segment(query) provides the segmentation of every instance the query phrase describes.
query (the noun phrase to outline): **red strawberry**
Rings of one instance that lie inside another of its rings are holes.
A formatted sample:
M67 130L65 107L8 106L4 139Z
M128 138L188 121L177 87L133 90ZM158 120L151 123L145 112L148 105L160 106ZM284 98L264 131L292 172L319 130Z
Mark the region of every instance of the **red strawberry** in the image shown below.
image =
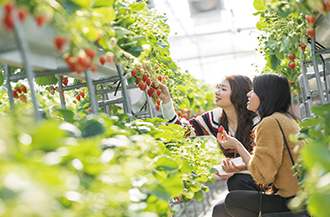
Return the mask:
M149 77L149 73L147 73L143 75L142 79L145 83Z
M82 90L80 93L80 96L83 98L85 98L85 94Z
M159 75L158 78L158 79L161 83L163 79L161 75Z
M156 102L158 106L159 104L160 106L161 101L159 100Z
M150 88L147 93L148 93L149 97L151 97L155 90L154 88Z
M100 62L103 66L105 64L106 60L106 58L104 57L100 57Z
M18 11L18 15L21 22L23 23L26 19L28 15L29 11L25 8L20 8Z
M314 38L315 36L315 30L313 29L307 29L307 34L311 37L309 38Z
M18 85L15 89L17 93L21 93L22 92L19 86Z
M53 94L54 96L55 91L55 88L52 86L46 88L52 96ZM58 87L57 90L58 92Z
M62 81L62 83L65 87L68 83L68 78L66 77L64 77Z
M12 18L11 13L7 13L9 14L6 14L3 20L3 24L6 28L8 31L12 31L14 28L14 22Z
M107 61L110 63L112 63L114 59L114 55L111 53L110 53L106 55Z
M10 1L10 2L7 3L4 7L4 8L7 13L11 13L15 6L15 3Z
M165 76L165 80L168 80L169 79L167 75Z
M183 110L184 113L188 113L188 110L186 109Z
M314 24L316 20L317 17L313 15L306 15L305 17L308 24Z
M161 110L160 109L160 106L158 104L156 107L157 111Z
M139 84L139 83L141 80L142 79L138 77L135 79L135 83L138 84Z
M305 51L306 47L307 46L305 46L301 43L300 42L300 46L303 51Z
M131 73L132 77L135 77L137 75L137 71L136 70L132 70Z
M14 98L18 99L19 97L16 90L12 90L13 96Z
M89 68L90 66L90 62L86 59L88 58L82 57L78 57L78 63L85 68Z
M162 93L161 90L157 90L157 96L158 96Z
M292 82L290 80L288 81L289 85L290 86Z
M144 91L145 91L147 86L145 86L147 85L141 82L138 84L138 85L141 90Z
M87 49L84 50L86 54L90 59L94 59L95 55L96 55L94 50L92 49L87 48Z
M156 71L159 67L157 64L155 67L155 69Z
M99 66L95 63L96 64L92 65L91 70L92 72L96 72L98 67Z
M78 94L75 96L78 101L81 101L81 96Z
M91 113L92 113L92 110L89 108L87 111Z
M179 112L177 113L180 118L182 114L181 111L177 111Z
M293 71L295 67L295 64L296 63L292 62L287 65L290 67Z
M146 83L149 87L151 84L151 80L148 78L146 82Z
M36 22L37 22L37 26L40 28L44 25L46 21L46 17L42 14L38 14L35 18Z
M21 92L26 93L27 93L27 89L25 85L22 85L20 88Z
M27 103L27 100L25 95L23 94L22 95L21 94L19 98L23 103Z
M219 134L223 134L222 133L224 129L223 126L220 126L218 130Z
M288 57L291 61L294 61L296 57L295 54L289 54Z

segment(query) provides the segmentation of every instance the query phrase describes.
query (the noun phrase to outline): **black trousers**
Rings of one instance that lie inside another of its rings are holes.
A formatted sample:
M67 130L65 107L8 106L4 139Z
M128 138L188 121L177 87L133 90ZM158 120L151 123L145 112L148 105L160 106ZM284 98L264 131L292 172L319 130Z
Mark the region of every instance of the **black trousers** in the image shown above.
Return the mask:
M236 173L231 177L227 180L227 187L229 192L237 190L243 190L254 191L258 192L260 190L259 189L255 183L255 181L252 177L251 175L247 174ZM230 215L226 212L225 207L225 201L221 200L214 206L213 210L212 217L230 217Z
M256 191L240 190L236 190L238 191L233 191L229 192L225 200L225 208L228 216L237 217L257 217L259 213L260 196L260 192ZM261 209L263 214L267 213L271 213L282 212L290 211L287 206L288 202L294 197L285 198L278 195L272 195L262 194L262 200Z

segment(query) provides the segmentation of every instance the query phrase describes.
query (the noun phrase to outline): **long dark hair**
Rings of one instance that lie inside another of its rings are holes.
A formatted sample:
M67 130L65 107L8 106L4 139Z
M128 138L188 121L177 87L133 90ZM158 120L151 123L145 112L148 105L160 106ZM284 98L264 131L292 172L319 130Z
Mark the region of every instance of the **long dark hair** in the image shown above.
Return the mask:
M252 147L251 143L253 142L252 128L254 124L253 122L253 118L256 117L256 113L248 110L247 107L247 94L252 88L252 83L251 79L246 76L238 75L225 76L227 77L225 79L229 82L231 90L231 94L230 99L236 110L238 117L237 129L235 133L235 137L243 144L246 149L250 152L252 151ZM227 132L229 128L228 124L228 120L225 111L223 111L219 121L219 125L224 127Z
M253 87L254 91L260 100L260 104L257 110L261 119L267 116L269 116L275 112L288 113L289 108L291 104L291 97L289 84L287 79L283 76L279 74L267 73L268 74L263 74L255 77L253 81Z

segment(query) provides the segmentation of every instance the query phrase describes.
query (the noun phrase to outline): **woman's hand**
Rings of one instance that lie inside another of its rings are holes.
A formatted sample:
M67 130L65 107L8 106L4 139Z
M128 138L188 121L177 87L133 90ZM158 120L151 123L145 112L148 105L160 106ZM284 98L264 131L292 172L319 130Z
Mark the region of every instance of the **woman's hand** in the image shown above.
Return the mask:
M239 141L235 138L230 135L230 134L228 135L224 129L222 132L223 133L218 133L217 136L217 140L219 143L224 149L235 148L235 147Z
M215 173L215 174L221 178L225 180L227 180L229 178L235 174L233 173L229 173L222 175L221 176L217 170Z
M160 93L159 97L162 101L163 105L164 104L168 103L171 99L170 94L168 89L164 84L160 83L159 86L160 91L161 89L161 95Z
M223 160L223 164L222 166L223 170L227 173L236 173L242 170L243 169L242 166L237 166L233 163L235 162L232 162L230 158L225 159L227 160ZM247 167L245 166L243 165L243 167Z

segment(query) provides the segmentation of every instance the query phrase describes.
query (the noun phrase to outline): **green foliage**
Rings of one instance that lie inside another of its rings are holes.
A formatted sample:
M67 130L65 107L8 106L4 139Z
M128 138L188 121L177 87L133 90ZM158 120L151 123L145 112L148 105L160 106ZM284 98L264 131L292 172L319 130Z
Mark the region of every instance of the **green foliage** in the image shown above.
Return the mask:
M328 204L330 199L330 159L330 152L329 148L330 140L330 104L325 104L325 105L314 107L311 110L314 116L303 121L300 125L302 129L300 134L296 135L296 138L302 139L306 139L306 146L301 151L302 162L306 169L305 178L303 183L304 191L300 193L299 197L292 203L294 207L301 205L305 198L307 201L307 206L309 211L313 216L324 217L328 216L329 213L326 204Z
M299 1L255 0L253 5L258 12L253 15L260 16L260 20L256 25L261 34L258 38L259 41L258 50L264 57L266 61L266 65L262 71L264 73L272 72L284 75L291 83L291 90L296 94L300 89L298 85L298 77L300 74L300 62L310 57L310 53L306 52L301 55L301 52L299 48L302 45L307 45L308 36L306 34L307 25L305 20L306 10L297 10L297 8L300 3ZM292 61L287 57L291 54L295 54L296 60ZM293 70L287 65L292 62L296 64Z
M203 195L202 191L209 191L203 183L214 181L210 172L213 164L218 163L219 155L219 148L213 143L206 140L187 139L183 137L185 130L177 125L168 126L164 125L164 120L157 118L143 121L137 120L129 124L125 124L126 117L111 117L101 114L97 116L92 115L71 119L72 123L51 119L35 123L33 119L24 115L19 117L8 115L0 118L0 165L1 169L0 182L0 200L2 215L7 216L143 216L170 216L169 200L182 194L187 201L193 198L200 200ZM70 112L65 110L57 110L65 117L71 116ZM153 124L160 124L158 128Z

